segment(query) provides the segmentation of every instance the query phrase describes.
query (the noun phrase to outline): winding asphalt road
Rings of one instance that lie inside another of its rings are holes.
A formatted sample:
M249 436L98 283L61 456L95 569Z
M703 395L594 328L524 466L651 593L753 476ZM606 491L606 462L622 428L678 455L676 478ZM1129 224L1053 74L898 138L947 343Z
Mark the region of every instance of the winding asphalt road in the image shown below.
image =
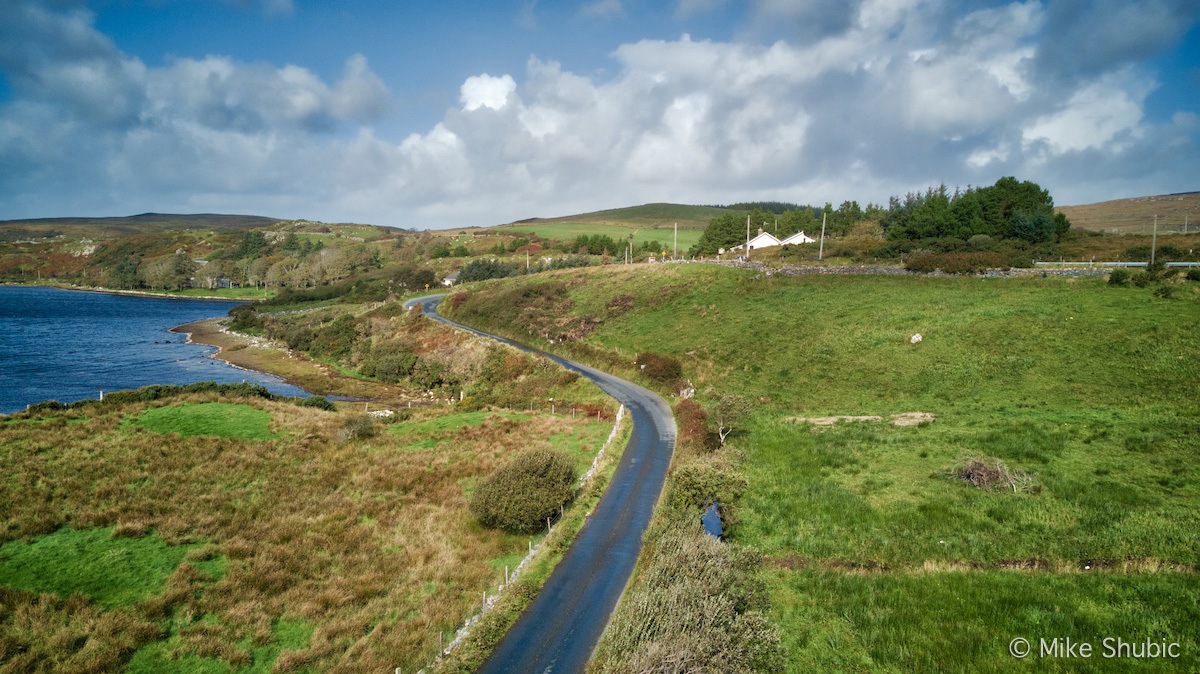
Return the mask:
M426 316L481 336L493 339L530 353L543 355L590 380L629 409L634 425L630 441L606 491L579 534L537 596L497 646L479 671L483 673L575 674L583 671L633 570L641 545L641 540L661 491L674 447L676 426L669 406L661 397L642 387L600 371L530 347L456 323L438 314L435 308L445 294L406 301L405 309L420 304Z

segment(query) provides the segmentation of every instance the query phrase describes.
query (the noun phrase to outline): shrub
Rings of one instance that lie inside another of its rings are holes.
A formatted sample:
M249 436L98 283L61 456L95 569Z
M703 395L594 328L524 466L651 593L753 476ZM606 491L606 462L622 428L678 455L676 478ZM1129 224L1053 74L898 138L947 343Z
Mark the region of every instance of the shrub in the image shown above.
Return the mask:
M690 399L683 399L675 406L675 415L677 423L677 449L699 453L707 453L717 448L718 444L717 436L710 427L707 414L698 403Z
M377 434L378 430L377 423L371 417L364 415L356 415L347 419L343 422L342 427L338 433L338 440L343 442L366 439L372 437Z
M702 511L714 502L722 503L722 514L726 519L731 515L733 506L748 486L747 478L740 474L728 460L719 454L711 454L680 464L673 473L668 492L668 502L672 508L685 511L689 509Z
M185 394L202 393L213 393L226 397L257 397L274 400L275 396L263 385L246 383L220 384L210 381L179 386L175 385L152 385L133 390L116 391L105 395L103 402L107 404L118 404L132 402L149 402Z
M1136 287L1142 288L1147 287L1153 283L1156 279L1156 275L1148 271L1140 271L1132 275L1131 280Z
M1188 270L1185 277L1188 281L1200 282L1200 268L1194 267Z
M1154 293L1155 297L1162 299L1174 299L1176 292L1176 288L1172 285L1164 285L1155 289Z
M970 237L967 241L967 247L972 250L985 252L993 250L996 241L990 236L985 234L977 234Z
M956 274L968 274L977 273L989 269L1006 269L1010 268L1009 256L1001 253L985 252L964 252L930 253L916 253L905 261L905 268L917 272L928 273L939 270L945 273Z
M784 654L778 631L765 616L770 603L765 583L758 579L759 555L744 547L721 542L692 528L676 525L655 541L647 543L649 563L637 585L626 593L601 644L596 670L608 674L644 672L764 672L784 670ZM671 668L672 663L685 663L687 667Z
M245 304L232 308L229 313L230 319L229 328L235 331L244 331L262 328L262 323L255 306L250 304Z
M664 384L673 384L682 378L682 365L678 360L672 357L648 352L638 354L635 362L643 374L653 381Z
M514 275L516 269L508 264L495 260L481 260L472 261L463 267L458 278L459 283L508 277Z
M1112 286L1128 286L1130 279L1130 272L1123 268L1117 268L1111 271L1108 280L1108 284Z
M399 350L395 351L377 350L371 356L361 369L363 375L375 377L386 382L395 383L412 374L418 362L418 356L412 352Z
M1165 244L1158 247L1155 258L1168 261L1175 261L1184 259L1186 255L1183 251L1176 246L1171 244Z
M357 325L353 316L347 315L341 315L326 325L321 327L312 341L310 350L313 355L322 356L328 356L336 359L347 357L357 336Z
M545 526L547 519L557 514L561 506L571 498L576 477L572 463L564 452L546 449L529 449L520 453L508 464L479 484L471 498L470 509L482 525L517 533L533 533Z
M67 405L55 400L48 400L30 405L27 409L28 414L36 414L44 412L50 412L63 410L67 408Z
M298 404L302 407L309 407L329 411L333 411L336 409L333 403L323 396L315 395L307 398Z

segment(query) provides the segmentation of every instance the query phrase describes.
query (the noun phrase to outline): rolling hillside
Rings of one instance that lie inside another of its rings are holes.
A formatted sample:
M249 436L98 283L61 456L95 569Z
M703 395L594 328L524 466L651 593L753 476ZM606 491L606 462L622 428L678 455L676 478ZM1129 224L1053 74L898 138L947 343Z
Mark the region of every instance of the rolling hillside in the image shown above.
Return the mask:
M208 214L197 214L185 215L146 213L127 217L97 217L51 218L0 221L0 241L13 241L29 239L50 238L63 234L77 238L108 239L135 234L172 230L240 230L270 227L280 219L259 216Z
M1150 234L1157 214L1159 232L1182 232L1186 221L1189 231L1200 231L1196 221L1200 218L1200 191L1176 194L1119 199L1085 205L1063 206L1057 209L1070 219L1073 227L1107 233L1126 234Z
M606 235L616 239L623 239L632 234L635 246L650 241L657 241L668 248L673 244L676 223L679 229L678 242L681 248L689 247L696 242L711 219L728 211L719 208L663 203L656 203L630 207L604 210L595 212L551 218L533 218L491 228L496 233L527 233L550 239L569 240L581 235Z

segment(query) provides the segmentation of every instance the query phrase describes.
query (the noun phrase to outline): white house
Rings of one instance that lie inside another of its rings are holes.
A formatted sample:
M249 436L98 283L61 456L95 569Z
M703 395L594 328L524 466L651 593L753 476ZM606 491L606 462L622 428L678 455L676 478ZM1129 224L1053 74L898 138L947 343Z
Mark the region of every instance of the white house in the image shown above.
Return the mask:
M804 231L800 231L786 238L780 242L780 245L799 244L811 243L816 242L816 240L806 235Z
M757 236L756 236L749 241L749 249L752 250L763 248L779 246L781 244L780 240L775 237L771 234L760 230ZM740 250L744 248L746 244L742 244L734 247L734 250Z
M455 271L447 275L443 280L443 285L448 286L452 286L456 283L459 276L460 271Z

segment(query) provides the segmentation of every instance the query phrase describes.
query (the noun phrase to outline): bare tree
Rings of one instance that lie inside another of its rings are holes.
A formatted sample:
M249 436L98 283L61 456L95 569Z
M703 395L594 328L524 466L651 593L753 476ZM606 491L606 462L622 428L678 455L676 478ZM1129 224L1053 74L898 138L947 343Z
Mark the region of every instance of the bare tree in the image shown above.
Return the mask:
M718 433L721 444L724 445L727 437L735 428L742 426L752 410L751 402L743 396L731 393L726 393L719 398L714 409L714 413L718 426Z

